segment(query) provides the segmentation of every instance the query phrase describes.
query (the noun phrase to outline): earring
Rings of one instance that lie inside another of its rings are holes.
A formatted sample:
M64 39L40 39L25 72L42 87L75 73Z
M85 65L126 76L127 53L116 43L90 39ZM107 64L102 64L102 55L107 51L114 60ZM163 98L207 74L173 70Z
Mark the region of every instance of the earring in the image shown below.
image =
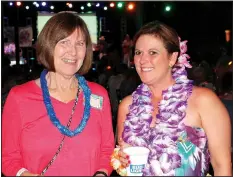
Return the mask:
M173 65L169 64L169 68L172 68L172 66Z

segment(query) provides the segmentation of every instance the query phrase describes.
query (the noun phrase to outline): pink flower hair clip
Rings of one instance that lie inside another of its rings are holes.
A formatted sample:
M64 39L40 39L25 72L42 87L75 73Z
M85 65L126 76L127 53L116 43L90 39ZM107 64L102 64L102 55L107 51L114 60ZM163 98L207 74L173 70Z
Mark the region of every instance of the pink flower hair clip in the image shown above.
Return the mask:
M187 49L187 44L185 43L189 42L187 40L183 41L182 42L180 37L179 36L180 46L180 54L178 58L178 65L180 66L184 66L188 68L192 68L192 67L189 62L188 59L190 59L190 57L187 53L186 55Z

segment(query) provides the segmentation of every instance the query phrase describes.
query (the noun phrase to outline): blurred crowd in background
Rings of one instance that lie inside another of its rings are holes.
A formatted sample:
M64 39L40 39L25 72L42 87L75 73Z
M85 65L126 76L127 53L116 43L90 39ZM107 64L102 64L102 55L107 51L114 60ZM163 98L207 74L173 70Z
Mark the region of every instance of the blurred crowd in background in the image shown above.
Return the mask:
M93 61L91 70L85 76L87 80L99 83L108 90L112 108L113 118L113 122L116 123L116 120L118 105L122 98L132 93L140 83L140 80L134 67L133 58L133 50L132 40L129 35L126 35L120 47L113 43L108 43L103 35L100 37L97 44L93 46ZM193 67L188 70L188 75L191 80L193 80L195 85L208 88L214 91L218 95L229 110L230 114L232 118L232 58L226 48L221 48L221 54L218 58L215 64L206 62L210 60L203 60L200 62L193 61L191 56L190 62ZM25 83L30 80L38 78L43 68L36 60L31 61L24 58L22 50L20 50L20 59L21 63L19 66L15 65L10 66L10 59L5 56L2 65L2 107L3 107L5 99L9 91L13 86Z

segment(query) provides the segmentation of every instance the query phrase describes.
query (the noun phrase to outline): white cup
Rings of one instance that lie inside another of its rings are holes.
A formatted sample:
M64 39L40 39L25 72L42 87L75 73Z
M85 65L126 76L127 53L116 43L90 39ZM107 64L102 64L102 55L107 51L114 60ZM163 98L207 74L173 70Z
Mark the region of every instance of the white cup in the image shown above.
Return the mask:
M127 171L127 176L142 176L142 171L147 163L150 150L148 148L144 147L128 147L124 149L123 148L123 152L129 155L129 159L131 163L129 165L126 169Z

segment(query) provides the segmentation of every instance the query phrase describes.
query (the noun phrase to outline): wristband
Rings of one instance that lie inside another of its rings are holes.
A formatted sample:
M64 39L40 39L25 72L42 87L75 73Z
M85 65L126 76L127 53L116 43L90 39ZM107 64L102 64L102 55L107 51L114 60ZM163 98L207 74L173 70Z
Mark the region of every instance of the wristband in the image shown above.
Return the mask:
M101 171L96 171L96 173L92 176L94 177L98 174L103 174L104 176L108 176L105 172Z
M23 172L24 173L25 171L29 171L27 169L23 168L22 168L17 172L16 176L21 176Z

